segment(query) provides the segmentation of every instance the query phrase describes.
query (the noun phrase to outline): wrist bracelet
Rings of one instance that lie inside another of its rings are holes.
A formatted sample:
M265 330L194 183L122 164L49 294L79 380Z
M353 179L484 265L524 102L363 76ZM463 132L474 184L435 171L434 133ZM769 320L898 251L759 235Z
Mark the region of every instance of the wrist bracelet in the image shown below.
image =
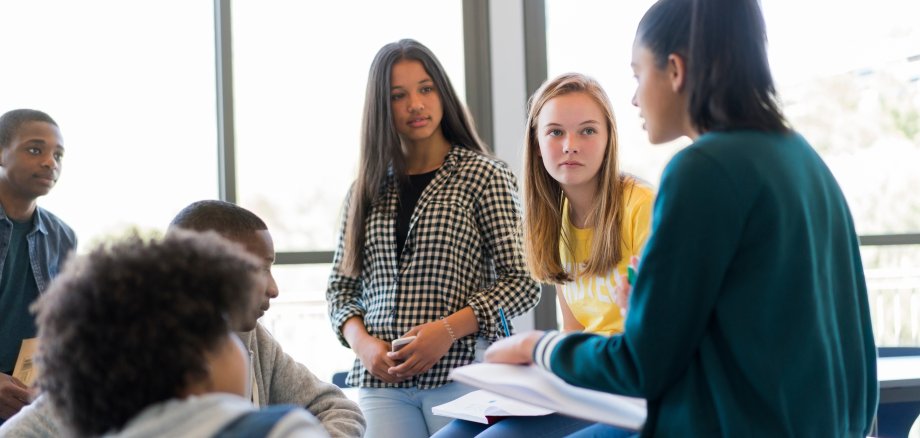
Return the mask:
M444 324L451 338L453 344L454 343L458 340L457 339L453 331L451 326L447 321L446 319L442 317L441 320Z

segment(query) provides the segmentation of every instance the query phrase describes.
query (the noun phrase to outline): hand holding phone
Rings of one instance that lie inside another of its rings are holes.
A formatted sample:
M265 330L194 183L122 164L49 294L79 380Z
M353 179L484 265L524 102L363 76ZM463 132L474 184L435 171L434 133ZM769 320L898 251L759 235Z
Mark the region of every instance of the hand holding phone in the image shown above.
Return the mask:
M409 336L396 339L391 342L391 351L395 352L399 350L403 347L411 342L416 339L416 336L412 335L414 336Z

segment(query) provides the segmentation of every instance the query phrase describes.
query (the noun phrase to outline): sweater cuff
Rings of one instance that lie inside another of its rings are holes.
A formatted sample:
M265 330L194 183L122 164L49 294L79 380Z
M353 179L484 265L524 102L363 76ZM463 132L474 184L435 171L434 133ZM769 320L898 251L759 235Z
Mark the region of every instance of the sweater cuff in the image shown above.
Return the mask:
M560 341L566 336L558 331L548 331L538 341L533 351L533 361L537 366L546 370L552 372L550 361L552 353L559 341Z

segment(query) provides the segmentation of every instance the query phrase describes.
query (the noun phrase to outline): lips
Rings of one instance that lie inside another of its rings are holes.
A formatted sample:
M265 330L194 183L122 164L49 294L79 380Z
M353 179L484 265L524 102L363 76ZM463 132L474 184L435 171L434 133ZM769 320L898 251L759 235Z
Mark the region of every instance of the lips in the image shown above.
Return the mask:
M571 161L566 161L560 164L560 166L565 167L570 167L583 166L583 164L579 162L569 160Z
M430 117L422 117L418 118L415 118L411 120L407 123L410 127L416 128L423 127L427 125L430 119Z
M54 184L56 181L55 175L53 174L34 174L33 177L48 184Z

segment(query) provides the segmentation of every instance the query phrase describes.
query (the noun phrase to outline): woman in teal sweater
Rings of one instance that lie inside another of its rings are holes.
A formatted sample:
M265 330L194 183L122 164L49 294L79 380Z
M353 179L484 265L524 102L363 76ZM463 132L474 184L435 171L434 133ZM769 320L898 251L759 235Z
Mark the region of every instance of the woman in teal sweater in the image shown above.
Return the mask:
M653 213L652 232L641 259L623 335L608 337L586 334L526 333L497 342L486 353L487 362L536 363L575 385L648 399L648 415L642 436L868 436L877 405L876 355L863 270L852 218L841 190L828 168L808 142L789 127L777 105L766 54L763 18L756 0L660 0L643 16L636 35L632 64L638 84L633 103L639 107L651 143L663 143L685 135L695 142L674 156L663 173ZM599 425L586 430L604 436L621 432Z

